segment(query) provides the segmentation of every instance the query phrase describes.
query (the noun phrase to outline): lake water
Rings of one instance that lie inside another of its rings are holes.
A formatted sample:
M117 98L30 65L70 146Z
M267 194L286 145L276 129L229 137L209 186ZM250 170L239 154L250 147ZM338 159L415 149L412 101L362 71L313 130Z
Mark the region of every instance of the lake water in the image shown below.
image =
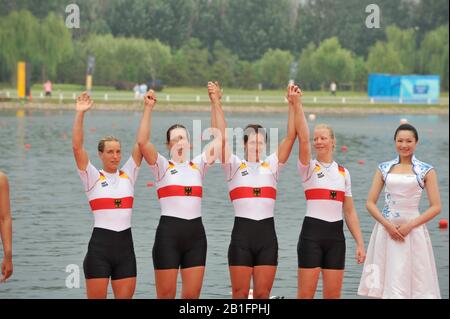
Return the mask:
M31 112L21 119L12 111L0 111L0 134L1 138L0 169L10 177L13 224L14 276L5 284L0 284L0 298L86 298L82 265L93 226L93 217L76 170L71 148L71 128L74 114L70 112ZM401 118L406 118L419 129L420 141L416 155L421 160L433 164L437 170L443 206L442 214L428 225L434 249L442 296L449 298L449 235L447 230L438 230L438 219L449 217L448 177L449 173L449 116L410 116L406 115L330 116L319 115L316 122L325 122L335 129L339 146L336 153L336 160L350 171L352 179L352 190L367 247L374 222L365 208L365 201L377 163L395 158L393 134ZM232 205L229 200L224 174L219 165L215 165L208 173L204 182L203 219L208 238L208 256L202 298L231 298L231 290L227 262L227 251L234 219ZM279 266L272 294L295 299L297 286L297 242L306 207L303 191L296 171L297 143L280 178L275 216L279 245ZM152 179L149 168L143 167L136 185L133 218L133 232L138 268L138 278L135 298L155 298L155 292L151 252L159 216L159 205L154 187L146 187ZM100 166L95 147L100 137L113 134L122 139L123 163L131 151L141 114L132 112L90 112L85 120L85 146L94 165ZM153 140L163 154L168 155L163 146L166 129L172 124L180 122L192 128L194 119L201 120L205 129L209 124L209 113L155 113L153 120ZM260 123L266 127L279 128L280 139L286 133L286 114L229 114L227 118L229 127L243 127L249 123ZM346 298L357 298L356 293L362 269L354 260L354 242L346 227L347 247L346 270L342 296ZM78 265L80 269L80 288L66 288L67 265ZM421 204L422 212L428 203L425 192ZM345 154L339 150L344 144L349 148ZM358 160L365 160L365 165L358 164ZM321 297L321 285L316 296Z

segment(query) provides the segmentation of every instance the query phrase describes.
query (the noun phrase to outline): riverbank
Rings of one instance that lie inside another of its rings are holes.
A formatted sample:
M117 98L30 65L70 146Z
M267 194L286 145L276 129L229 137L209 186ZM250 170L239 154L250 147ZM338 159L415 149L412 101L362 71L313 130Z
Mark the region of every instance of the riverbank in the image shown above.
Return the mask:
M424 114L449 115L449 105L411 105L389 104L371 104L367 105L359 104L319 104L305 103L304 108L307 113L326 114ZM23 103L15 101L8 101L4 102L0 102L0 110L42 110L49 111L74 110L74 103L34 102L29 102ZM223 106L224 111L230 113L282 113L287 112L287 105L277 105L249 103L242 104L236 103L225 103ZM154 111L163 112L210 112L210 107L209 103L202 102L196 103L188 102L190 103L160 101ZM130 102L110 101L108 102L98 102L94 104L93 110L118 111L138 111L142 110L142 102Z

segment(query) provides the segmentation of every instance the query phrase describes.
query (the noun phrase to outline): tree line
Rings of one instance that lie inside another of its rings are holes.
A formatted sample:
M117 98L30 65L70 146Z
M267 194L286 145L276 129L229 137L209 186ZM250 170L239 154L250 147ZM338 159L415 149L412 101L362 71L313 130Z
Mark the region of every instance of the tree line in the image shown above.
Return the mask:
M90 53L96 57L94 80L97 84L122 86L158 78L168 85L181 86L203 85L209 79L220 79L225 86L255 89L260 83L266 88L283 87L289 79L294 79L309 89L318 89L332 81L348 84L355 89L365 89L368 73L441 74L443 89L448 90L448 0L394 1L382 0L376 1L381 10L381 29L368 29L365 23L367 15L364 8L373 1L357 0L181 0L121 0L73 1L80 6L80 29L69 29L64 26L66 1L0 0L0 82L12 81L15 73L15 61L24 59L31 63L34 82L49 78L57 82L84 83L87 57Z

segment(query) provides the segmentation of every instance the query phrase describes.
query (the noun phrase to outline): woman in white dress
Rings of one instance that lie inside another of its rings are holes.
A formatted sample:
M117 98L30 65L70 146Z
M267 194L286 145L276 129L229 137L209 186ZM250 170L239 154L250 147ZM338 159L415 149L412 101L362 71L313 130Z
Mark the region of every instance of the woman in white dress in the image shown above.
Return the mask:
M409 124L403 124L395 132L395 141L398 157L394 160L380 164L374 178L366 205L368 210L377 222L372 232L358 294L364 296L388 299L437 299L441 298L432 246L428 231L425 224L437 216L441 210L441 204L438 186L437 174L431 165L419 161L414 155L418 140L417 130ZM419 204L423 189L426 189L429 201L429 208L420 215ZM382 189L385 184L385 205L381 212L376 205Z

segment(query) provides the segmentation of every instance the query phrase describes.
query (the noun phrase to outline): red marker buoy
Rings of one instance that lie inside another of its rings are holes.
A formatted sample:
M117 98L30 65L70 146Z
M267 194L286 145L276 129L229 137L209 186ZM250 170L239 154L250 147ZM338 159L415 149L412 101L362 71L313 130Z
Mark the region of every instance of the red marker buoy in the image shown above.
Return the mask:
M96 128L92 128L89 130L93 133L96 132Z
M341 147L341 151L343 152L347 152L348 151L348 147L344 145L344 146Z
M25 149L28 150L32 147L31 146L30 144L25 144Z
M361 165L364 165L365 163L365 161L364 160L360 160L357 162Z
M448 221L445 219L441 219L439 222L439 228L442 229L447 229L448 227Z
M150 182L148 184L147 182L147 187L151 188L152 187L154 186L154 183Z

